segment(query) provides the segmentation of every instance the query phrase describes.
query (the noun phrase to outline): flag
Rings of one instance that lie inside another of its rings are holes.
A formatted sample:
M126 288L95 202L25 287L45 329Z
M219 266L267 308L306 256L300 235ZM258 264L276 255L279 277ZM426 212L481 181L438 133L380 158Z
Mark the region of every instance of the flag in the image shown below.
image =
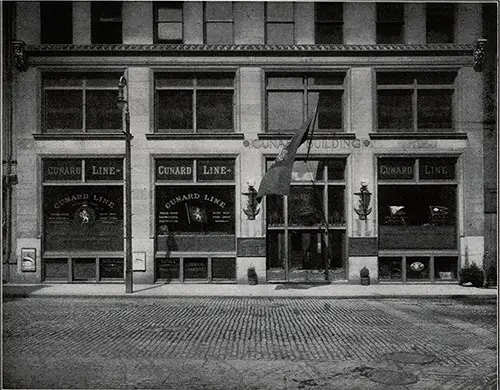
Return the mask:
M296 130L295 134L276 158L274 163L264 176L260 184L256 199L260 203L263 196L270 195L288 195L290 190L291 175L293 164L295 160L297 149L304 143L307 138L309 131L313 129L316 122L317 114L317 105L314 113L306 120L300 128Z
M185 204L186 208L188 223L188 224L195 223L206 223L208 222L207 213L206 209L202 207L189 205Z

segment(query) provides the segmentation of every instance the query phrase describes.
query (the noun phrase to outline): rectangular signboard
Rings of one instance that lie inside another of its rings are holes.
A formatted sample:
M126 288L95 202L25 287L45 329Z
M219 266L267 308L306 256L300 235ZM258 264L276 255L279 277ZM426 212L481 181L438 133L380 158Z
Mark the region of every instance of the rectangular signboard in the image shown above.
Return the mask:
M411 158L378 158L378 180L409 180L414 178L414 173L415 159Z
M183 181L193 181L193 159L157 159L155 165L155 174L156 180Z
M98 181L103 180L107 181L116 180L123 180L123 159L119 158L118 159L100 158L95 159L85 159L85 177L86 181Z
M202 181L234 181L234 159L198 159L197 162L197 180L201 182Z
M82 180L82 159L45 159L43 162L43 181L55 181Z
M426 180L451 180L455 179L455 174L456 158L419 158L419 178Z

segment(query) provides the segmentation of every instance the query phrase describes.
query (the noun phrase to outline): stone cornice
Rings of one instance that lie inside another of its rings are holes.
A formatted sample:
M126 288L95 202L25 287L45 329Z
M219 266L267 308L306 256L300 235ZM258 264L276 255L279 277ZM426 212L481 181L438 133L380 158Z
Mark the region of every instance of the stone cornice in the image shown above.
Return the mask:
M328 45L324 44L312 45L268 45L262 44L240 45L168 44L92 44L84 45L62 44L42 44L38 45L26 45L25 50L29 56L64 56L81 55L92 56L125 55L133 56L162 55L168 54L172 56L201 55L244 55L272 53L277 56L282 55L313 56L328 55L351 56L377 55L392 56L410 55L421 56L435 56L439 55L450 56L471 56L475 48L474 44L393 44L349 45Z

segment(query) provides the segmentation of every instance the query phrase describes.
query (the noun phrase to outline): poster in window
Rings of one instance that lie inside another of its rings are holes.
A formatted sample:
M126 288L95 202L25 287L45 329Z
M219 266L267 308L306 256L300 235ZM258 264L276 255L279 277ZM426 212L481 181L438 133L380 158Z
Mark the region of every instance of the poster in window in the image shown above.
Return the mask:
M156 228L158 234L165 235L169 232L198 233L234 233L235 219L235 196L233 187L197 186L182 186L174 187L158 186L156 194Z
M21 270L24 272L35 272L36 270L36 249L26 248L22 248L21 253Z
M63 250L110 251L123 251L123 186L71 186L67 187L55 186L46 186L43 192L44 244L46 250L51 251Z

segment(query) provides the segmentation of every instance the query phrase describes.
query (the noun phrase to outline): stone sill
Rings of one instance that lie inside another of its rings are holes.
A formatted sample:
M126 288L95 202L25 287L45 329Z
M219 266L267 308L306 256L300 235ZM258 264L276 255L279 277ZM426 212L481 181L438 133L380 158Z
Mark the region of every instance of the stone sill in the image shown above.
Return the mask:
M356 139L356 135L353 133L330 133L332 132L327 133L315 132L312 138L315 139ZM270 132L267 133L258 133L258 139L290 139L296 133L292 132L278 132L274 133Z
M379 140L389 139L387 140L396 139L445 139L467 139L467 133L440 132L426 133L421 132L421 133L394 132L393 132L386 133L370 133L369 135L370 139Z
M55 140L125 140L125 133L34 133L33 136L35 140L46 140L50 141Z
M244 134L240 133L214 133L210 134L196 133L149 133L145 135L147 140L205 140L215 140L213 139L221 140L234 140L244 139Z

